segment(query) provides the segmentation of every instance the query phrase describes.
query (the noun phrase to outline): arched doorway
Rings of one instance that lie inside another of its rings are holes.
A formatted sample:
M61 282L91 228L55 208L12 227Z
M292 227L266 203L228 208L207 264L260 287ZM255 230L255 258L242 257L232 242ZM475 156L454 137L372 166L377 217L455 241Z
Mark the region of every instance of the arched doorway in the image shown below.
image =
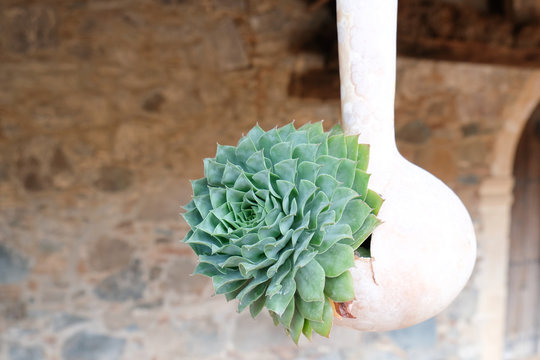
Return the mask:
M515 180L510 239L508 278L508 293L506 323L506 359L521 359L531 356L537 356L540 360L540 105L538 105L525 127L521 136L516 152L514 167L514 176Z

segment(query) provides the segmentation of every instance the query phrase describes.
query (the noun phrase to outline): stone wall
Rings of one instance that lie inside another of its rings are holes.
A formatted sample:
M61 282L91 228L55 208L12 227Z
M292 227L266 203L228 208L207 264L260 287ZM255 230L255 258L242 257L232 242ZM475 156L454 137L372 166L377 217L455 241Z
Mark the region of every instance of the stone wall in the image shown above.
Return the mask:
M207 278L189 276L196 261L190 249L180 242L187 229L179 217L180 205L187 203L191 195L188 179L202 176L202 158L214 155L216 143L233 144L257 122L266 129L295 119L297 124L324 119L328 127L339 121L339 101L289 97L289 81L296 72L325 66L321 55L290 52L290 40L317 22L317 14L308 12L306 3L299 0L147 0L39 1L5 0L0 3L0 360L57 360L292 359L479 359L482 351L478 338L483 319L476 317L479 295L485 285L477 275L450 308L438 317L408 329L385 333L362 333L335 327L330 340L318 338L295 347L265 314L253 321L247 313L237 314L233 304L214 294ZM489 173L493 144L502 124L501 111L512 104L531 71L509 68L402 59L398 61L396 128L401 153L447 182L462 198L478 224L478 189ZM480 244L479 268L485 255Z

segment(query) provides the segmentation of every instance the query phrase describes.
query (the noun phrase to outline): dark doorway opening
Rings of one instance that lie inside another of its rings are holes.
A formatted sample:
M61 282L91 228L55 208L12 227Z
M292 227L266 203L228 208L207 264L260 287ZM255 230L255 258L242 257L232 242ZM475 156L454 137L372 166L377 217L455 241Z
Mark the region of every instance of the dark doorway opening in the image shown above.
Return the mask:
M514 169L515 182L510 241L510 258L508 278L508 295L506 327L506 359L521 359L540 354L540 103L526 125L517 148Z

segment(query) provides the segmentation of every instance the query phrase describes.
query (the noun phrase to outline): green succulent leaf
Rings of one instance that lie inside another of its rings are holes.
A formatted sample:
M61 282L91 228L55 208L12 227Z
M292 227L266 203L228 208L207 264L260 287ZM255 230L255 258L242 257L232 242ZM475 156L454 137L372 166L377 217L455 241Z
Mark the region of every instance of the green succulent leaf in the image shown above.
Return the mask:
M370 256L370 252L369 250L365 248L359 247L356 251L357 254L361 257L365 257L369 258Z
M296 305L298 310L304 318L315 321L322 321L324 305L325 301L326 300L306 302L299 297L296 297Z
M384 201L377 193L371 190L370 189L367 193L366 201L369 206L373 209L373 214L377 215Z
M371 214L365 219L364 223L360 229L353 235L354 241L350 246L354 249L358 249L362 244L371 234L375 229L381 222L375 215Z
M370 176L369 174L368 174L364 171L360 169L356 169L355 171L355 175L353 183L351 187L354 190L358 193L361 199L365 201L368 193L368 184Z
M208 193L208 182L206 178L200 178L202 179L192 180L191 182L193 191L195 196L203 195Z
M319 301L324 301L324 295L323 293L325 285L325 270L315 259L310 261L307 265L299 269L296 275L295 279L299 296L306 302Z
M359 143L358 145L358 138L355 136L345 136L345 140L347 149L347 158L354 161L357 161Z
M314 331L320 335L325 337L329 336L332 325L333 319L333 312L332 305L327 297L325 300L322 317L322 321L311 321L310 324Z
M369 160L369 155L370 149L369 145L365 144L359 144L357 150L357 169L361 170L366 171L368 166Z
M305 125L298 129L291 124L265 131L257 125L241 138L237 146L218 145L215 158L204 159L204 178L192 181L193 198L184 208L183 218L191 228L184 240L200 258L194 273L211 277L216 294L224 294L228 301L237 299L239 312L248 308L254 318L266 307L277 326L281 324L296 344L302 332L310 340L313 332L329 337L333 318L332 303L354 300L353 280L349 269L354 266L354 253L369 257L369 248L361 246L380 222L376 216L383 203L382 197L368 188L370 175L366 171L369 161L369 145L358 144L358 136L345 136L340 126L336 126L326 133L321 122Z
M335 302L346 302L354 300L354 288L351 274L348 270L337 277L333 278L327 278L324 291L329 298Z
M279 322L286 328L290 328L291 323L293 316L295 312L295 301L293 297L289 303L287 307L284 312L279 319Z
M288 276L282 282L282 286L279 292L274 295L268 299L266 305L268 309L272 311L281 316L286 311L287 307L294 297L296 290L296 285L294 281L292 276ZM287 274L292 275L292 273Z
M346 158L347 156L347 145L345 140L345 136L342 134L338 134L336 135L330 136L328 140L328 154L338 158Z
M295 344L298 344L299 338L302 332L304 325L304 319L299 312L295 311L290 325L289 332L290 335Z
M310 321L308 319L304 319L304 325L302 331L302 332L306 338L308 338L311 342L312 338L313 329L312 329Z
M316 256L315 259L322 267L327 277L336 277L340 275L346 271L350 268L354 266L354 251L352 247L348 245L338 243L332 247L325 252Z
M250 306L250 313L253 318L254 318L261 312L265 305L267 300L266 296L261 296L261 297L253 302Z
M372 210L370 206L366 203L360 199L354 199L349 201L343 212L338 224L345 224L349 225L353 234L360 229L371 212Z

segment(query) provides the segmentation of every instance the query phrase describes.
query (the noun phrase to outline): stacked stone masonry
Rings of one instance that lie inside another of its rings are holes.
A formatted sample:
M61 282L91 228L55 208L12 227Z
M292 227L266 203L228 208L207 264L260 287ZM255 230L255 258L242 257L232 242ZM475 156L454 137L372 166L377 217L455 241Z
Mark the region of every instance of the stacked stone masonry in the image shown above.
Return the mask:
M188 246L181 243L187 225L179 218L180 206L188 202L192 193L188 180L202 176L202 158L214 155L216 143L233 144L257 122L266 129L295 120L297 125L323 119L328 128L339 121L339 102L289 97L288 84L295 73L324 66L324 59L311 53L290 53L290 40L316 22L317 14L308 12L306 2L298 0L63 0L41 1L5 0L0 2L0 360L39 360L321 359L481 359L477 305L483 285L476 276L449 309L435 318L412 328L385 333L362 333L344 328L334 328L330 339L317 338L295 346L265 314L253 321L247 313L237 314L234 304L214 294L208 279L189 275L197 262ZM400 150L407 158L434 173L460 194L478 225L478 193L481 182L488 177L495 138L502 126L501 111L512 103L533 70L399 58L397 79L396 128ZM479 268L484 255L480 243Z

